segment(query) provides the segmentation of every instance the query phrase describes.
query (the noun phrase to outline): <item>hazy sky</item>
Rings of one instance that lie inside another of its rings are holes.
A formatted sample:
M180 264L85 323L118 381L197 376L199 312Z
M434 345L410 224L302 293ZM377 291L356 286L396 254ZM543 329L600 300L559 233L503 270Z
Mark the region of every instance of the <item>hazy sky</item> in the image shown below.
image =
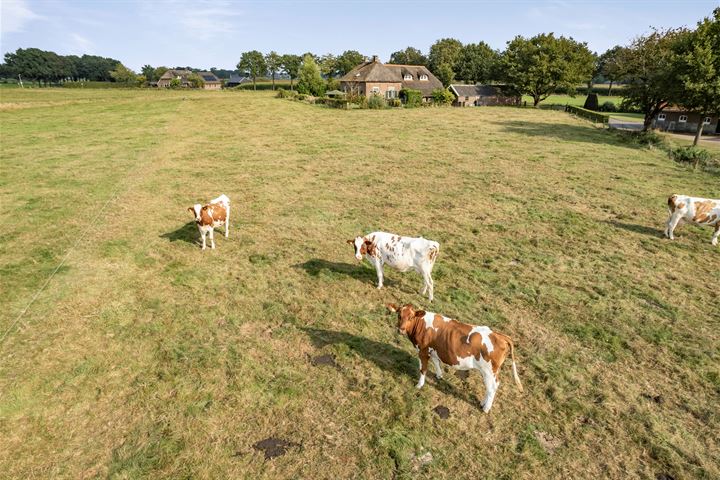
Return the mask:
M62 54L94 54L116 58L136 71L144 64L174 66L234 68L242 52L254 49L267 53L272 50L282 53L338 53L351 48L369 56L377 53L384 62L393 51L412 45L426 53L434 40L452 36L465 43L483 41L500 50L515 35L531 36L543 32L554 32L587 42L591 50L601 52L616 44L623 44L652 27L693 26L720 4L720 0L629 0L465 1L432 2L428 1L317 1L149 0L0 0L1 54L21 48L34 47Z

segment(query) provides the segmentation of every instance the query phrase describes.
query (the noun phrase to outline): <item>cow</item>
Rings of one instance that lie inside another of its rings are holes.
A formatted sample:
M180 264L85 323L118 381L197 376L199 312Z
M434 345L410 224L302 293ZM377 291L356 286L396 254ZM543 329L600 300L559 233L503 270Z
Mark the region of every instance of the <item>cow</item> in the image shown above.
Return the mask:
M440 246L438 242L425 239L421 237L405 237L385 232L374 232L364 236L359 236L351 240L347 240L347 243L353 246L356 259L361 261L364 255L376 269L378 281L378 289L383 288L383 266L386 264L402 272L413 269L422 275L424 284L421 294L428 294L429 301L433 301L434 285L431 275L433 267L439 253Z
M386 304L387 309L391 312L397 312L398 318L397 326L400 333L407 336L419 352L420 366L420 378L415 388L421 389L425 382L428 360L432 360L437 378L442 378L443 373L440 361L456 370L478 369L483 376L486 392L482 407L485 413L490 412L499 383L499 372L509 350L512 361L512 368L514 380L519 390L524 391L517 372L514 354L514 347L511 338L503 334L492 331L489 327L469 325L436 313L417 310L410 304L399 306L395 304Z
M666 225L665 236L671 240L674 240L674 231L680 221L685 221L699 225L714 226L714 233L711 240L712 246L717 246L720 235L720 200L702 198L673 194L668 199L669 216Z
M225 237L228 238L230 215L230 199L223 194L212 200L206 205L197 204L187 209L195 216L195 221L201 236L202 242L202 250L206 250L206 234L209 234L212 249L215 249L214 234L214 228L225 225Z

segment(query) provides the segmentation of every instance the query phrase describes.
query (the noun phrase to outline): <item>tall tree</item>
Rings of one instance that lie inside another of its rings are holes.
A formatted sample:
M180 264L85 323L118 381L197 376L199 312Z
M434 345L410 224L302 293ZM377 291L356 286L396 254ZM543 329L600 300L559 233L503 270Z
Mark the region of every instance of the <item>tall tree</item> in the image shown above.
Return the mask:
M359 52L354 50L347 50L337 57L336 62L336 75L342 76L346 74L359 65L365 62L366 57Z
M720 113L720 6L714 10L712 17L699 22L696 30L688 34L685 38L680 37L675 45L677 57L679 77L683 88L679 89L676 103L690 111L700 114L693 145L697 145L704 127L703 121L705 117L715 114Z
M456 75L455 67L461 55L463 44L458 40L450 38L445 38L435 42L430 48L428 59L430 69L443 83L446 87L453 81Z
M141 71L142 75L144 75L147 82L152 82L157 81L157 78L155 78L155 68L148 64L147 64L142 67Z
M281 62L283 71L290 77L290 85L291 91L293 88L293 80L298 77L300 68L302 63L302 56L290 54L286 54L282 56Z
M329 53L321 56L317 62L320 69L322 75L328 78L335 76L336 74L337 57Z
M275 51L272 51L266 55L265 59L267 67L267 71L271 74L272 78L272 90L276 89L275 88L275 77L276 73L280 70L282 57Z
M121 64L118 64L115 69L110 72L110 74L114 81L118 83L123 83L129 85L136 86L138 82L137 74L135 72Z
M325 92L325 83L322 79L320 69L314 59L311 55L305 55L298 76L298 92L315 96L322 96Z
M607 96L611 95L613 83L617 82L623 78L622 64L621 59L626 47L616 46L608 50L598 57L597 64L597 74L601 76L606 80L609 81L609 86Z
M592 76L594 68L594 57L585 44L577 42L571 38L557 37L551 34L540 34L528 39L518 36L509 42L501 61L504 79L509 86L520 93L532 96L535 107L551 94L560 92L574 94L577 85L585 82Z
M428 59L421 51L413 47L408 47L404 50L393 52L388 63L393 64L419 65L428 66Z
M501 55L484 42L480 42L476 44L468 44L463 46L455 67L456 76L457 78L470 83L480 83L487 82L494 79L495 73Z
M264 57L262 53L256 50L246 52L242 53L241 58L237 66L239 70L247 72L251 77L253 81L253 89L256 90L256 80L258 76L266 75L267 71L267 65Z
M677 96L681 83L679 79L678 64L674 47L681 37L688 33L684 30L656 30L651 33L635 39L629 47L625 49L620 57L620 67L624 73L625 81L627 85L623 94L625 104L636 107L644 114L643 131L647 131L651 125L652 119L666 107Z

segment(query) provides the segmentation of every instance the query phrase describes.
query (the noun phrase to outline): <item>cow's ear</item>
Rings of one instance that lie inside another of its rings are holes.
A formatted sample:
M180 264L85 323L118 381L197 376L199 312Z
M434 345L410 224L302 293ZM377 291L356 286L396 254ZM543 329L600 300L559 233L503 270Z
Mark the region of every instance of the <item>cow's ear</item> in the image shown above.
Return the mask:
M350 239L345 241L347 242L347 243L354 246L354 240Z
M193 215L194 217L195 215L195 211L193 207L188 207L188 209L187 210L191 212Z
M386 304L387 309L391 312L397 312L399 308L398 305L390 303Z

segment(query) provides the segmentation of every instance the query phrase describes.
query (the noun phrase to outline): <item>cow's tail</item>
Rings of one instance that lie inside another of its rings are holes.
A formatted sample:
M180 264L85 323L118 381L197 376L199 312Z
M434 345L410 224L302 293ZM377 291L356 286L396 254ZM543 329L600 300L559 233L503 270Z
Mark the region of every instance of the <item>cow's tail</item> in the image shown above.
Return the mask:
M434 242L431 246L428 252L428 258L432 264L435 262L439 253L440 247L438 243Z
M224 207L228 208L230 204L230 200L226 195L222 194L217 198L212 200L211 203L221 203Z
M524 392L517 370L516 363L514 355L514 345L512 340L508 335L499 334L507 341L510 346L511 361L512 365L512 370L515 383L520 391L520 392ZM493 332L497 335L499 333Z

